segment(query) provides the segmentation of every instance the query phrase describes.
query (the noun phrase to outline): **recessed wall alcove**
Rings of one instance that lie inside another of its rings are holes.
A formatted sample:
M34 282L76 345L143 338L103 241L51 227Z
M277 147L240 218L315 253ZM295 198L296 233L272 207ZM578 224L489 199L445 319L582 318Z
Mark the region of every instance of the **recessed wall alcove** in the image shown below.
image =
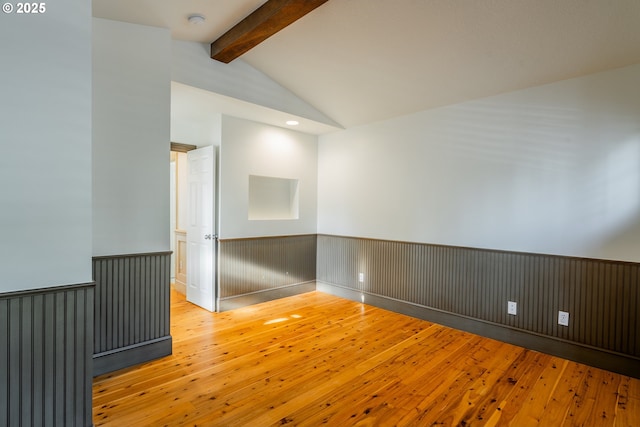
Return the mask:
M298 179L292 179L253 175L249 175L249 193L248 216L248 220L290 220L299 218L299 184Z

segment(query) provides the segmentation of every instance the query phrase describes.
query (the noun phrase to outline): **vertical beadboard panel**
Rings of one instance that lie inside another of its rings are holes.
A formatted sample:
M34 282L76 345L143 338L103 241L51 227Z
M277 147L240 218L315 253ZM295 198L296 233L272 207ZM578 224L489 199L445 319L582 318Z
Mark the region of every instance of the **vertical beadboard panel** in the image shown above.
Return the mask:
M75 426L82 427L92 425L92 377L94 284L75 285L0 294L0 426Z
M329 284L390 298L521 330L635 357L640 357L640 311L640 264L590 259L400 242L322 235L318 235L317 281ZM557 324L558 310L568 311L570 315L569 328ZM506 305L509 300L518 302L518 316L506 315ZM366 276L363 284L358 281L360 271Z
M6 398L0 398L0 423L4 423L5 425L9 425L9 406L10 402L9 385L9 351L10 347L8 337L9 326L8 317L8 300L0 297L0 396L6 396Z
M262 292L303 283L314 282L316 273L316 254L317 240L316 235L301 235L299 236L281 236L264 238L220 240L218 249L219 253L219 298L226 298L235 297L257 292Z
M170 304L170 251L157 253L120 255L93 258L93 276L96 283L95 322L95 332L93 344L94 356L98 358L131 348L136 348L159 339L170 338L169 314ZM119 369L123 367L123 355L112 368ZM131 364L140 363L140 357L131 357ZM103 368L100 363L100 373L108 372L109 367ZM152 353L153 358L159 357L157 353Z

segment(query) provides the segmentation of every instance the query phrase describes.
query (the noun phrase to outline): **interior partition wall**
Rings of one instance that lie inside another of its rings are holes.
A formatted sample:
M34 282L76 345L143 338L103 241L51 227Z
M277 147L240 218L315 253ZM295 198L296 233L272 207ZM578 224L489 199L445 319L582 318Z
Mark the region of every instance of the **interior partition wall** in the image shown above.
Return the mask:
M219 307L221 311L315 290L317 236L313 235L281 236L247 239L229 239L219 241L219 289L220 293Z
M172 339L170 332L170 252L93 257L93 273L96 284L95 301L95 331L93 344L94 376L131 366L172 354Z

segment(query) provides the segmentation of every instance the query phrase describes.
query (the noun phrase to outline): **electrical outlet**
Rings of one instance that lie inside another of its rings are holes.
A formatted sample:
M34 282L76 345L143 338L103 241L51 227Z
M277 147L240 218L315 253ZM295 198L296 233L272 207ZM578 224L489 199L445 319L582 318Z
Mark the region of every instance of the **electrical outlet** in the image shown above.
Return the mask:
M364 273L359 273L358 279L360 283L364 282Z
M517 315L517 302L509 301L508 302L508 314L513 315Z
M559 325L568 326L569 324L569 314L568 312L560 311L558 313L558 323Z

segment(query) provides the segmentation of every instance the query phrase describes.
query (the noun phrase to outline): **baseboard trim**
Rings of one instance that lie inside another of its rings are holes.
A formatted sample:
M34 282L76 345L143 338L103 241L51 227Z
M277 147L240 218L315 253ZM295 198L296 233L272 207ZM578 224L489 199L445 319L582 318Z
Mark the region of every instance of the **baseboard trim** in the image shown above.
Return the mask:
M611 352L551 337L541 335L502 325L463 316L396 299L351 289L336 285L318 281L315 286L317 291L333 295L361 303L363 295L366 304L464 331L577 362L640 379L640 359L630 356Z
M221 312L269 301L291 296L314 291L316 290L316 281L308 281L310 282L305 282L276 288L258 291L230 297L222 298L219 300L218 309Z
M167 356L172 354L172 338L170 335L155 339L116 349L93 355L93 377L97 376Z

